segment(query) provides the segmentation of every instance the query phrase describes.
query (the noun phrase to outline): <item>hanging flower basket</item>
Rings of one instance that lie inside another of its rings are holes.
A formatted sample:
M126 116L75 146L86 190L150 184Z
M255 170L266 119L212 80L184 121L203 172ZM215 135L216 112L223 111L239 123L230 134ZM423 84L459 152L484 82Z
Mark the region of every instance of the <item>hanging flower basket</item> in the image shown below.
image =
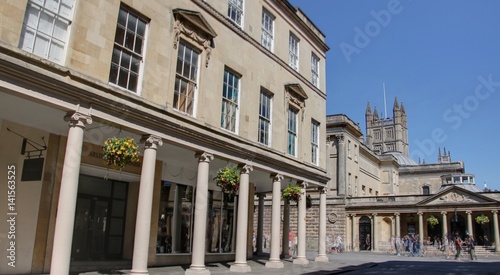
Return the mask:
M483 214L480 215L475 218L476 223L483 225L484 223L488 223L489 222L489 218Z
M232 194L236 193L238 191L240 176L240 172L237 166L226 166L220 169L219 169L216 176L213 180L215 181L217 186L221 188L223 192L227 193Z
M104 154L103 158L106 162L108 166L112 166L120 170L127 165L133 164L139 162L139 158L138 147L133 138L126 137L122 138L113 137L108 139L104 142L103 151Z
M432 214L431 216L427 218L427 222L429 223L432 228L436 225L439 224L439 220L435 217Z
M302 188L299 186L295 184L291 183L289 183L287 187L282 190L282 198L291 202L291 201L295 201L293 202L297 203L299 202L301 198Z

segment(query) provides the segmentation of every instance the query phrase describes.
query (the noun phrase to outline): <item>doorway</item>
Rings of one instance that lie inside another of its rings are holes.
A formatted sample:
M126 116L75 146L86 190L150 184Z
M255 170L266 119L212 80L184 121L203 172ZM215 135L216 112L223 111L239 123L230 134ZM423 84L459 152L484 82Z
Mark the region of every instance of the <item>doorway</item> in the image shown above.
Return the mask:
M372 236L371 227L371 222L370 218L366 216L362 216L359 221L359 238L360 250L371 250L372 246L371 245Z
M123 250L123 240L125 221L126 199L128 183L124 182L111 180L105 180L101 178L81 175L80 178L75 218L72 252L72 258L75 260L98 260L121 259Z

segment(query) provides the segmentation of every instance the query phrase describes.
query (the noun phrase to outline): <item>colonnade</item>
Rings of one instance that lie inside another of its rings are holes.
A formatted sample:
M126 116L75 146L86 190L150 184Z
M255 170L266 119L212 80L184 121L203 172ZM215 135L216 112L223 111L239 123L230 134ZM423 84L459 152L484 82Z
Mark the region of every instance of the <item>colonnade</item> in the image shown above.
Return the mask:
M91 116L77 112L66 114L65 120L69 122L69 128L58 204L50 274L69 274L70 261L78 187L84 132L86 125L92 123ZM151 229L151 219L157 149L164 143L160 137L153 135L144 135L141 140L145 147L143 157L136 219L134 245L131 274L148 274L148 254ZM194 155L198 160L197 187L195 202L194 224L204 226L196 226L193 230L193 244L191 264L184 274L211 274L205 266L205 258L206 226L207 222L209 166L214 157L210 152L199 152ZM253 166L243 163L239 165L240 171L239 197L238 202L235 261L229 270L241 273L250 272L251 268L247 263L248 212L250 174L253 170ZM272 239L270 259L265 266L270 268L283 268L283 264L280 259L280 232L281 182L284 177L279 174L270 175L273 183L272 200ZM306 257L306 221L305 217L306 207L306 191L307 183L301 182L302 192L299 204L298 239L298 253L294 264L305 264L309 262ZM324 189L320 195L320 221L319 252L316 261L327 261L324 237L326 230L326 194ZM263 222L263 195L259 199L259 222L257 236L259 243L257 250L262 252Z
M378 223L384 218L390 218L391 224L390 223L391 237L400 238L407 234L402 234L401 229L401 216L403 215L407 218L414 213L408 212L396 212L394 213L349 213L346 220L347 228L346 232L347 238L346 248L352 251L356 251L360 249L359 238L359 219L364 216L370 218L371 245L371 251L378 251L380 241L386 241L384 240L380 240L380 231ZM474 236L473 217L473 212L478 213L491 212L493 229L492 233L495 250L496 252L500 252L500 238L499 229L498 210L494 209L493 210L477 209L475 211L471 210L461 210L458 212L466 214L466 234ZM426 232L427 222L424 218L425 215L429 216L429 214L440 215L442 221L446 221L439 224L441 236L448 236L455 232L450 232L449 225L451 221L448 220L450 210L446 211L441 211L437 213L433 211L426 212L422 211L417 211L418 221L418 231L414 232L422 236L420 237L421 245L424 240L424 232ZM453 209L453 213L457 213L457 211Z

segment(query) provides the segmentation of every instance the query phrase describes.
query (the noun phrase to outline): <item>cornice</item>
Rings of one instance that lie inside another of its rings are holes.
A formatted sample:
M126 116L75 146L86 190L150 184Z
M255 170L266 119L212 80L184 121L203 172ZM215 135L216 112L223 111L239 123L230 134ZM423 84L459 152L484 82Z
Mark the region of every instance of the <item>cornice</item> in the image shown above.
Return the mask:
M167 107L156 104L140 96L109 85L67 68L12 47L0 43L0 79L17 85L29 90L38 92L64 102L90 107L94 110L99 110L109 115L124 119L131 124L143 125L149 129L177 138L191 144L194 150L200 147L199 143L216 152L222 152L235 158L247 159L264 167L285 172L291 175L298 175L320 183L326 183L329 179L325 169L297 159L275 149L269 148L243 138L235 134L224 131L195 119L171 110ZM29 99L38 101L34 96ZM93 116L94 121L101 119ZM72 111L67 108L63 111Z

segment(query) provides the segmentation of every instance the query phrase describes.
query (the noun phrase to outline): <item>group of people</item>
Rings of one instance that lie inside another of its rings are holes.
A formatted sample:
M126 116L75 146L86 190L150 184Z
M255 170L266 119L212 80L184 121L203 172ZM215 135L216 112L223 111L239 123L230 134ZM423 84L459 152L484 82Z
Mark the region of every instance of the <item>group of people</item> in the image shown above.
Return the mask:
M477 260L477 257L475 253L475 246L476 244L472 236L468 236L463 241L459 235L449 236L443 239L436 237L433 239L429 236L427 240L422 242L424 247L422 249L419 234L415 234L413 235L406 235L402 238L392 236L390 242L392 245L389 253L393 253L398 256L405 255L410 257L417 256L423 257L428 250L427 248L433 246L438 250L446 253L448 259L454 255L454 259L459 259L461 254L464 249L468 252L471 260Z
M422 257L423 253L420 246L420 237L418 233L413 235L406 235L401 238L392 236L390 241L392 245L389 253L394 253L398 256L405 255L410 257L417 256Z
M327 252L332 253L340 253L343 251L344 247L343 241L341 235L334 235L330 238L329 236L326 236L326 247L327 247L329 251Z

